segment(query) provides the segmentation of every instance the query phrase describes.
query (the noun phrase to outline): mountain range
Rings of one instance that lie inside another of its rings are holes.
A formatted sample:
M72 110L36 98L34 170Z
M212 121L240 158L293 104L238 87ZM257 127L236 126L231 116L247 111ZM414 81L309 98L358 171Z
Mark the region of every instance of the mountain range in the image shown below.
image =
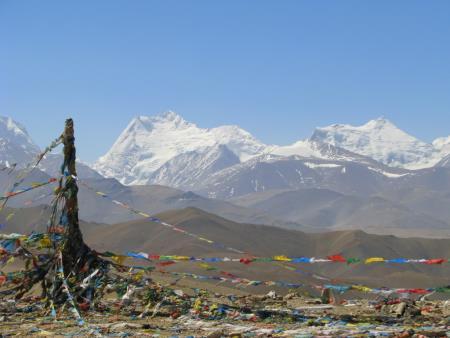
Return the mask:
M102 156L91 166L93 170L89 170L86 164L80 161L81 171L92 178L99 178L96 171L105 177L112 177L127 185L160 184L181 188L190 188L215 172L245 164L251 165L257 162L269 162L276 158L306 158L316 160L342 161L362 163L377 167L382 164L395 174L394 168L409 170L416 170L438 166L444 166L450 155L450 136L438 138L431 143L424 142L406 133L384 118L375 119L361 126L338 124L315 129L311 137L286 146L268 145L258 140L249 133L237 126L229 125L208 129L199 127L170 111L156 116L140 116L132 120L106 154ZM0 117L0 164L9 165L16 163L19 167L31 161L40 150L34 142L23 125L8 117ZM58 157L48 156L41 166L44 171L50 171Z
M168 112L154 117L142 116L133 119L108 152L97 161L92 167L106 177L114 177L124 184L130 185L143 184L161 184L183 189L196 189L203 184L204 180L214 174L222 172L219 177L259 163L270 163L275 158L304 158L316 160L355 162L370 166L393 177L407 172L394 169L415 170L433 167L450 154L450 137L437 138L433 143L426 143L406 133L384 118L375 119L359 127L336 124L315 130L310 138L296 142L289 146L266 145L238 126L225 126L209 129L200 128L194 124L186 121L174 112ZM380 165L383 165L389 169L380 169Z
M266 145L238 126L223 126L209 129L201 128L172 112L154 116L141 116L132 120L108 152L91 166L78 162L79 178L115 198L150 213L156 213L178 208L195 207L237 222L264 224L309 231L327 231L343 229L360 229L374 233L389 233L405 236L450 237L450 213L447 206L450 201L450 137L439 138L431 143L423 142L401 130L384 118L373 120L362 126L336 125L316 129L309 138L287 146ZM40 150L23 126L9 118L0 118L0 163L8 167L17 162L16 170L22 170L24 163L31 161ZM106 201L99 200L87 189L80 187L82 216L86 221L112 224L136 219L135 215L126 212ZM38 168L44 173L37 172L29 179L57 176L61 155L50 153ZM11 175L0 173L0 185L5 190L14 183ZM39 197L38 193L18 198L17 207L28 198Z

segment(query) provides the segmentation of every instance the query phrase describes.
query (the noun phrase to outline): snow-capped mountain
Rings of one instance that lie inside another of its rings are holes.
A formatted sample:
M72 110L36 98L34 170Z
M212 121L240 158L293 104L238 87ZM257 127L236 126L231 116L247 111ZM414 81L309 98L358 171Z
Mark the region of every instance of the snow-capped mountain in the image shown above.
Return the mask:
M9 117L0 117L0 164L3 166L11 166L16 164L18 168L23 168L28 163L32 161L39 152L39 148L32 140L24 126L23 126Z
M15 121L9 117L0 117L0 166L4 166L9 167L13 166L18 169L21 169L37 160L37 156L41 151L38 145L32 139L23 125ZM50 175L59 175L59 169L63 159L61 154L48 154L39 165L39 169ZM102 176L96 172L87 165L77 161L78 169L78 175L82 178L101 178Z
M285 156L270 154L265 154L227 168L210 175L204 180L198 182L195 191L211 198L228 199L255 193L285 190L294 190L308 188L325 188L360 195L369 195L378 191L379 184L389 180L394 182L398 179L413 175L414 171L389 167L373 160L361 161L351 161L348 156L342 160L319 159L311 157L309 158L297 155Z
M142 116L133 119L108 152L95 163L94 168L106 177L114 177L124 184L132 185L141 184L160 184L185 189L191 189L209 175L236 164L245 162L256 157L264 160L264 154L269 154L285 156L296 155L308 158L371 162L371 159L320 141L310 140L300 141L291 146L269 146L259 141L246 131L236 126L222 126L210 129L201 128L192 123L188 122L174 112L167 112L160 115L150 117Z
M180 116L173 112L167 112L154 117L142 116L133 119L114 144L110 150L95 163L94 168L106 177L114 177L124 184L146 184L151 182L152 174L170 160L182 154L195 152L204 153L206 148L224 145L238 157L241 162L264 152L266 146L254 138L251 134L236 126L225 126L209 129L198 128L195 124L186 121Z
M361 126L355 126L338 124L316 129L311 137L287 146L267 145L259 141L248 132L236 126L222 126L210 129L201 128L185 120L174 112L168 112L155 116L141 116L133 119L108 152L95 163L94 168L106 177L114 177L122 183L131 185L140 184L164 184L183 189L193 187L206 177L228 167L254 159L264 162L265 155L269 154L288 157L293 155L313 159L356 162L373 167L377 167L376 161L392 167L397 167L411 170L432 167L450 153L450 137L437 139L431 144L422 141L406 133L384 118L375 119Z
M297 142L290 146L266 145L258 141L247 132L237 127L227 126L210 129L202 129L171 112L153 117L142 116L132 120L108 153L97 162L95 168L105 175L114 177L127 185L146 184L159 184L187 190L197 191L207 196L217 198L230 198L249 193L275 189L295 189L323 184L329 180L343 182L343 178L354 177L355 184L346 186L370 186L374 178L399 177L408 173L396 168L390 168L369 157L352 152L318 139L309 139ZM366 178L367 184L361 185L362 177Z
M371 121L361 126L355 126L343 124L336 124L322 128L317 128L310 139L330 144L370 157L387 165L412 169L418 169L433 166L443 157L442 152L445 148L446 140L437 141L435 145L424 142L406 133L384 118L381 118Z
M267 145L255 139L252 135L236 126L227 126L205 129L188 122L175 113L170 112L154 117L142 116L131 121L109 152L95 164L104 173L119 179L126 184L156 184L194 191L185 193L179 190L174 200L160 192L171 188L152 186L125 187L113 179L104 179L88 166L78 162L78 175L83 179L91 178L110 194L117 194L121 191L135 191L141 198L142 207L147 209L151 192L160 195L160 200L154 206L201 206L220 215L237 219L250 219L256 223L272 222L273 218L260 214L261 209L273 213L288 226L297 222L313 228L334 226L351 227L378 224L371 230L384 232L389 226L409 235L409 228L430 229L425 235L436 236L435 230L448 237L448 220L450 216L448 209L450 185L450 137L439 138L429 145L405 133L385 119L373 120L362 126L336 125L316 129L312 137L287 146ZM0 118L0 164L22 166L34 160L39 151L23 126L8 118ZM59 175L58 169L62 159L61 154L48 154L39 167L50 175ZM0 183L7 187L14 175L0 171L5 181ZM88 198L85 203L94 205L90 191L82 198ZM414 170L404 168L419 168L427 166L431 168ZM380 221L385 227L377 228ZM260 209L254 211L253 204Z

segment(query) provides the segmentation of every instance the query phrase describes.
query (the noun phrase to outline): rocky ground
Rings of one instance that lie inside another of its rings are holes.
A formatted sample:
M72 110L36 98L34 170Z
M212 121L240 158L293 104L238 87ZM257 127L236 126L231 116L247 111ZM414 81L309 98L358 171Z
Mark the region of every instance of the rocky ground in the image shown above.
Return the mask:
M148 295L145 302L123 298L119 301L109 300L96 304L96 310L80 307L84 323L80 325L73 318L68 305L58 308L56 318L35 297L19 302L4 300L0 306L0 327L1 337L34 336L69 337L91 336L102 337L295 337L335 336L358 337L372 336L395 337L450 337L450 302L443 300L416 300L390 297L376 300L343 300L335 304L328 304L326 300L306 297L296 293L290 293L282 297L272 291L265 295L221 295L201 290L188 294L180 289Z

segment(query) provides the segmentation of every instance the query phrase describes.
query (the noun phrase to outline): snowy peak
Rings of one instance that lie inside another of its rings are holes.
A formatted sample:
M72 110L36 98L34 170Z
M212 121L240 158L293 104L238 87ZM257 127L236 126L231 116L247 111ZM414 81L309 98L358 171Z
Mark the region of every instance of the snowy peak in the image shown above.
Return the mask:
M175 126L178 127L182 126L180 127L186 126L191 124L193 123L189 123L176 113L172 111L167 111L154 118L162 123L170 123Z
M23 126L9 117L0 117L0 163L3 165L9 166L16 163L18 167L22 167L34 159L34 158L39 152L39 147L33 142L24 126Z
M209 129L198 128L195 124L188 122L176 113L170 111L156 116L141 116L134 118L122 133L109 151L96 162L94 168L107 177L114 177L126 184L144 184L151 183L152 174L169 161L181 154L192 152L198 152L203 153L205 148L212 147L216 145L224 145L243 161L259 154L267 147L254 138L247 132L236 126L225 126Z
M140 129L142 128L147 131L151 131L153 129L159 128L172 130L179 129L183 129L194 126L196 125L192 123L189 123L185 120L179 115L172 111L168 111L156 116L140 116L132 120L130 124L132 128Z
M344 124L336 124L322 128L317 128L312 135L311 140L327 143L353 152L359 154L370 157L387 165L399 167L408 167L425 165L431 160L434 150L432 145L421 141L401 130L388 120L384 118L378 118L367 123L361 126L355 126Z
M156 116L140 116L133 118L129 124L123 132L122 135L127 136L130 134L143 133L151 133L154 129L165 130L172 130L183 129L194 126L195 128L195 125L186 121L180 116L172 111L169 111Z
M0 117L0 166L11 166L16 164L16 168L23 168L28 164L36 161L38 155L41 151L32 139L23 125L15 121L9 117ZM40 162L38 168L50 175L55 176L59 175L59 169L63 159L62 155L58 154L47 154L44 159ZM77 160L78 170L78 175L82 178L102 178L99 174L86 165Z
M9 117L0 117L0 137L4 140L9 142L13 142L21 146L25 150L33 152L38 152L39 150L38 146L35 144L29 135L25 127L11 118Z
M367 122L367 123L360 127L360 128L365 129L385 129L387 128L401 130L395 126L392 122L384 117L380 117L375 119L374 119Z
M215 128L209 130L216 140L217 143L225 145L234 153L239 157L241 161L245 161L265 151L267 146L263 144L255 138L248 132L235 125L226 125Z
M386 142L399 141L403 143L408 142L420 142L419 140L401 130L388 120L384 118L380 118L372 120L361 126L354 126L346 124L334 124L328 127L316 128L311 138L313 140L318 140L338 146L342 144L350 145L357 141L363 146L371 143L372 145L377 141L379 142L383 140Z

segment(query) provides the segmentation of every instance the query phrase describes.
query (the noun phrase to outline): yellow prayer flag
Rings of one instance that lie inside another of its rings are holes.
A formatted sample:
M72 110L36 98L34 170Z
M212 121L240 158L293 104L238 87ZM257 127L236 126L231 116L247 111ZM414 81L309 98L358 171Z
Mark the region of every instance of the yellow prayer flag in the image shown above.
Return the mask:
M199 298L197 298L194 303L193 308L193 309L197 311L201 310L202 304L202 300Z
M50 248L51 246L51 242L49 238L47 237L43 237L45 238L40 239L39 243L39 247L42 248Z
M368 258L365 260L365 264L368 264L378 262L383 262L385 261L384 258L380 257L370 257L372 258Z
M289 261L293 260L284 255L276 255L278 256L274 256L273 259L276 261Z
M140 271L133 275L133 279L134 281L138 281L142 280L142 279L144 275L144 271L140 270L142 271Z
M112 256L111 259L116 263L120 265L122 265L126 259L128 257L120 255L118 256Z
M190 260L190 257L188 256L172 256L173 258L171 259L176 260Z
M372 290L372 289L366 286L358 285L352 285L351 288L359 291L366 292L371 292Z
M200 263L199 265L209 271L216 270L218 269L214 267L210 265L209 265L206 263Z

